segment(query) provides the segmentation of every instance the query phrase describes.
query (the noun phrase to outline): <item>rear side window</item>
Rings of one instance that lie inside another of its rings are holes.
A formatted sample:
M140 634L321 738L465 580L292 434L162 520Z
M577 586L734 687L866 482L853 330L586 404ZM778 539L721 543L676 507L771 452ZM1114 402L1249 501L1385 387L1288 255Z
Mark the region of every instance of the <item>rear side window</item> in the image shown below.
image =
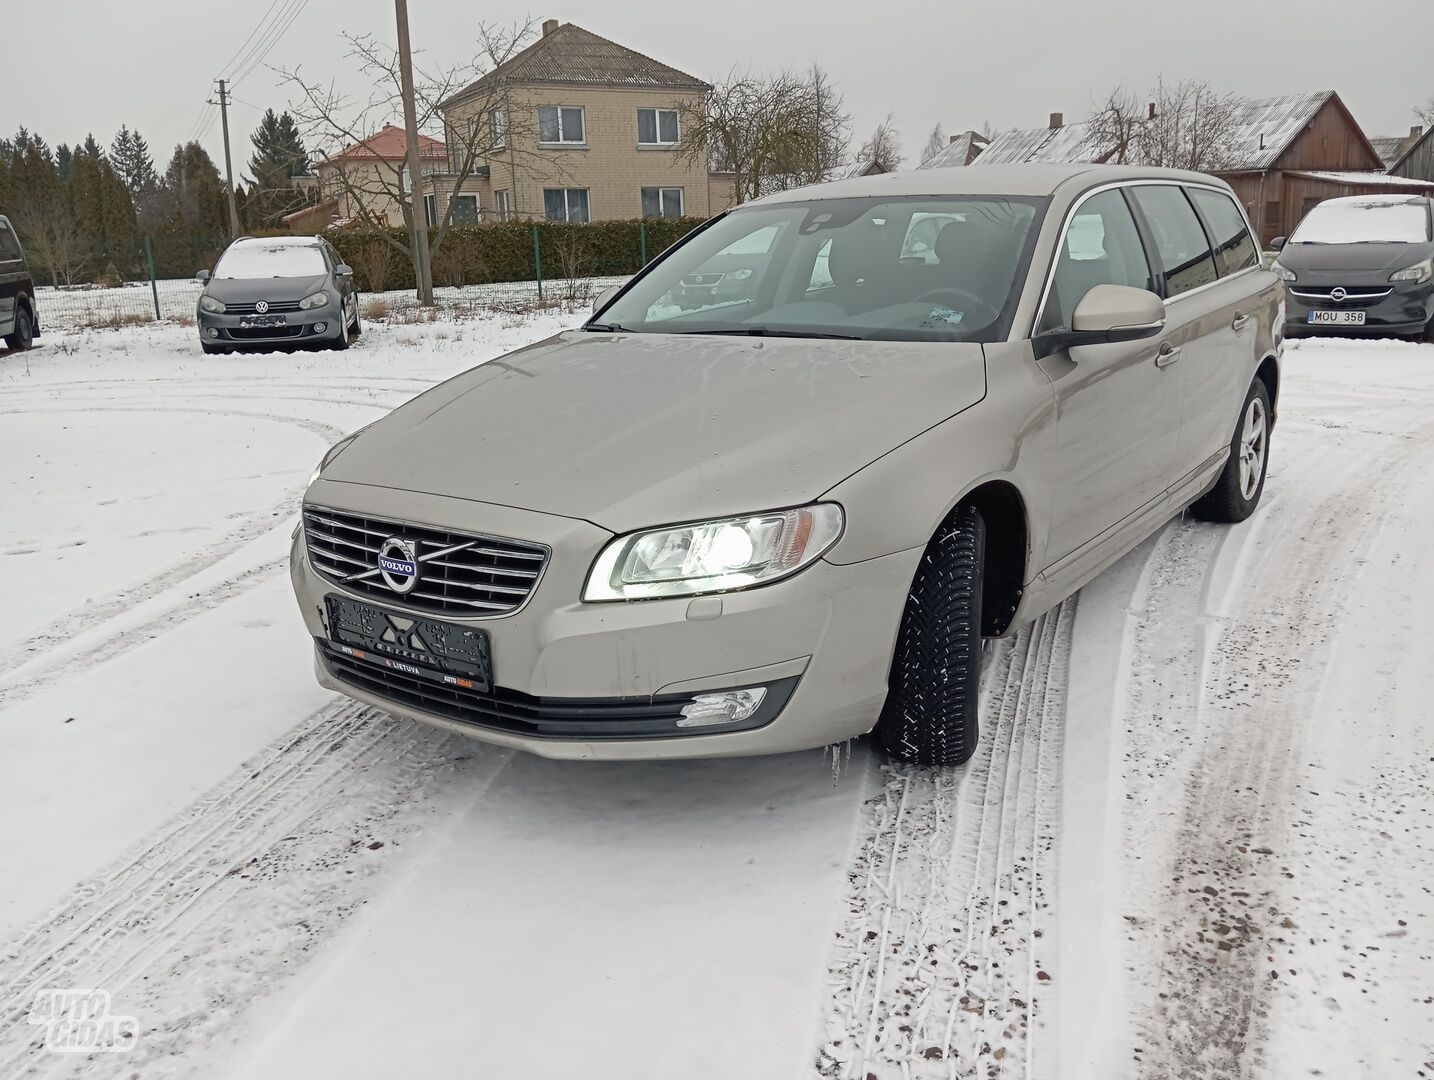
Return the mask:
M1164 185L1138 185L1130 189L1147 222L1155 240L1158 257L1165 275L1167 297L1174 297L1215 280L1218 274L1205 232L1190 203L1179 187Z
M1214 244L1216 258L1223 274L1228 275L1256 266L1258 262L1258 255L1253 239L1239 210L1231 198L1220 192L1202 188L1189 188L1188 194L1205 221Z
M1120 191L1112 189L1094 195L1081 204L1069 222L1059 250L1051 292L1037 333L1070 327L1075 307L1091 288L1100 284L1115 284L1153 290L1154 283L1133 217Z
M21 257L18 241L8 225L0 222L0 259L13 260Z

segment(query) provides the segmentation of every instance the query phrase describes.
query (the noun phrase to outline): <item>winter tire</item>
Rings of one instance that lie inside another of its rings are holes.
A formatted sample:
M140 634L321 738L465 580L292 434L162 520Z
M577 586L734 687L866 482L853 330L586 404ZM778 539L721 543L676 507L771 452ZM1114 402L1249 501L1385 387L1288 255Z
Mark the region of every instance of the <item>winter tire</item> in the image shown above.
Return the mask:
M981 606L986 529L979 511L963 505L943 525L924 552L908 597L891 665L888 695L876 728L883 750L896 759L921 765L950 766L965 763L974 751L978 736L978 699L981 664Z
M11 350L22 351L30 349L33 344L33 326L29 311L20 306L16 312L14 329L13 333L5 337L5 343Z
M1253 513L1260 500L1267 470L1271 419L1270 399L1264 381L1256 377L1248 392L1237 423L1228 459L1214 486L1190 507L1196 517L1212 522L1233 523L1245 520Z

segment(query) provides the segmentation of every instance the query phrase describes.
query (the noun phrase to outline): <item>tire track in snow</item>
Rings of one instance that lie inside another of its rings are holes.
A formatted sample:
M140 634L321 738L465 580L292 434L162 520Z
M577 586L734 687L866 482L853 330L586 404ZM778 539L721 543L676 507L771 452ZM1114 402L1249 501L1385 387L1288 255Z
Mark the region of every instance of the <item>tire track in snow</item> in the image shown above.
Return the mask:
M982 679L983 735L973 760L960 770L883 765L883 790L872 799L850 878L847 916L836 940L829 971L824 1040L814 1064L818 1076L843 1078L1029 1076L1029 1032L1051 976L1045 958L1054 954L1048 894L1055 873L1064 687L1075 603L1072 599L1012 637L988 643Z
M1133 641L1131 693L1126 712L1127 872L1131 885L1127 921L1138 1043L1134 1050L1139 1075L1156 1078L1249 1077L1264 1069L1269 1005L1285 974L1273 962L1300 913L1285 910L1285 886L1293 877L1285 842L1303 761L1303 730L1318 696L1332 638L1357 569L1413 470L1429 468L1434 433L1424 408L1380 406L1382 425L1402 425L1402 438L1351 430L1361 454L1321 436L1294 482L1316 488L1316 499L1285 496L1270 508L1229 614L1204 612L1201 597L1220 528L1189 522L1176 525L1158 551L1148 600ZM1344 395L1351 414L1363 405L1359 395Z
M296 961L333 933L377 889L374 878L418 825L416 807L441 772L474 757L479 775L465 778L475 786L488 782L511 756L344 700L317 711L93 879L35 926L0 948L0 1077L26 1078L101 1073L118 1059L49 1053L43 1046L43 1028L25 1022L35 991L49 987L104 987L113 993L115 1013L139 1018L137 1046L119 1060L127 1074L190 1076L196 1063L183 1061L188 1051L212 1054L212 1043L234 1037L234 1027L247 1006L300 966Z

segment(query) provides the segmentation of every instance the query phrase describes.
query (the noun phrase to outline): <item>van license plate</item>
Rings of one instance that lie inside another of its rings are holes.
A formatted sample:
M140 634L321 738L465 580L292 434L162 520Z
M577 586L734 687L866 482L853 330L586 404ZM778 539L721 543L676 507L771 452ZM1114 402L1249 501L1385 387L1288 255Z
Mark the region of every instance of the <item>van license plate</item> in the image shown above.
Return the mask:
M1312 325L1345 326L1361 326L1365 324L1365 312L1352 310L1315 310L1308 313L1307 322Z

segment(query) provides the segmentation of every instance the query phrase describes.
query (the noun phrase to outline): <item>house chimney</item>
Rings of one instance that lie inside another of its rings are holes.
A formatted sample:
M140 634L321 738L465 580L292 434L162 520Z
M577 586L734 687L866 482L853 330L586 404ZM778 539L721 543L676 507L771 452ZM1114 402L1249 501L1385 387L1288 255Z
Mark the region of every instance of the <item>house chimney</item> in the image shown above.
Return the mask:
M1424 129L1422 125L1412 125L1410 129L1409 138L1412 140L1417 140L1423 135Z
M1053 130L1063 127L1063 113L1059 112L1051 112L1049 120L1049 128Z
M557 29L561 23L556 19L547 19L542 24L542 36L546 37Z
M956 143L961 137L960 135L952 135L948 137L948 145Z
M1148 108L1147 119L1152 121L1156 119L1157 115L1156 107L1156 103L1152 101L1148 103Z

